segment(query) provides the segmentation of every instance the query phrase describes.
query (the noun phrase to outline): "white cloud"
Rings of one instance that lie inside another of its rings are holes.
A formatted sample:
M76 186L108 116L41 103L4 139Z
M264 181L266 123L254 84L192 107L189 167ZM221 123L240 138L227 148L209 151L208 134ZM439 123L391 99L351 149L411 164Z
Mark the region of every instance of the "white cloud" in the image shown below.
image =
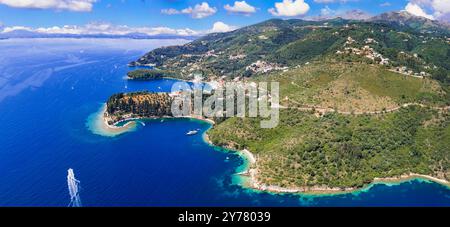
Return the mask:
M235 13L248 15L256 12L256 8L254 6L250 5L244 1L235 1L233 6L232 6L228 4L224 6L224 9L231 13Z
M33 29L29 27L19 26L12 26L10 27L4 27L1 33L5 33L10 32L17 30L33 31L31 30Z
M406 5L405 10L406 11L414 15L427 18L432 20L434 19L433 15L427 14L418 4L412 3L411 2Z
M444 14L449 13L450 13L450 0L433 0L432 2L432 6L434 9L434 10Z
M214 7L210 7L208 3L207 2L203 2L203 3L195 5L195 7L194 8L190 7L182 10L181 12L185 14L189 14L194 18L199 19L207 17L212 15L216 13L217 11L218 10Z
M201 4L197 4L193 7L189 7L181 10L182 11L171 8L167 9L163 9L162 8L161 13L169 15L182 14L187 14L196 19L201 19L212 15L216 13L217 12L217 8L209 6L210 5L206 2L202 2Z
M132 33L138 33L148 35L168 35L191 36L200 35L204 33L187 28L183 29L174 29L166 27L130 27L126 25L115 25L108 23L96 23L90 23L82 26L72 25L59 26L45 27L33 28L29 27L19 26L4 27L0 33L6 33L14 31L27 31L40 33L45 34L59 34L82 35L96 35L100 34L107 35L126 35Z
M408 4L414 4L420 7L425 13L425 9L426 9L433 12L433 14L432 14L434 18L440 20L449 21L450 23L450 0L410 0Z
M277 16L281 16L290 17L303 15L305 14L309 11L310 7L307 3L304 2L304 0L283 0L283 2L279 2L275 3L275 8L270 8L269 11L272 15Z
M220 21L216 22L215 22L211 31L209 32L217 33L233 31L233 30L237 29L237 27L228 25Z
M20 8L27 8L48 9L65 10L83 12L88 12L92 10L94 4L98 0L0 0L0 4L3 4L11 7Z
M237 29L238 27L226 24L220 21L214 23L212 28L208 30L193 30L188 28L180 29L175 29L167 27L132 27L125 25L116 25L109 23L93 22L81 26L73 25L42 27L35 28L23 26L12 26L0 27L0 34L17 31L26 31L44 34L73 35L114 35L118 36L138 33L150 36L159 35L193 36L199 36L211 33L218 33L231 31Z
M380 6L381 7L387 7L391 6L391 3L389 2L383 2L385 3L381 3Z

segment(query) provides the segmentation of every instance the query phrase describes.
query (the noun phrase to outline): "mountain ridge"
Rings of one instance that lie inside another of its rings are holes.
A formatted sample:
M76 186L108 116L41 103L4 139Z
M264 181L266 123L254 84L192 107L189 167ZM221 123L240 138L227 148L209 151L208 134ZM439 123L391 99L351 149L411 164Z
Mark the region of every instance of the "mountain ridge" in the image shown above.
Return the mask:
M390 12L386 12L368 19L367 21L374 22L387 22L396 23L400 25L404 25L408 26L412 28L419 28L428 29L439 29L439 31L441 27L445 28L443 30L450 30L450 24L445 22L436 20L432 20L427 18L414 15L406 11L394 11Z
M372 64L379 64L394 70L415 75L431 75L442 81L450 82L449 76L445 74L450 68L450 46L450 29L441 28L438 22L414 16L404 12L397 13L393 12L379 15L367 21L337 18L320 21L310 21L299 19L272 19L225 33L214 33L204 36L185 45L159 48L149 52L136 61L131 62L130 66L150 65L157 68L173 70L177 73L179 78L190 79L199 74L209 77L220 77L225 76L231 79L238 77L248 77L267 72L284 70L313 61L322 61L326 59L338 59L343 62L348 61L366 62ZM401 17L400 22L392 22L395 17Z

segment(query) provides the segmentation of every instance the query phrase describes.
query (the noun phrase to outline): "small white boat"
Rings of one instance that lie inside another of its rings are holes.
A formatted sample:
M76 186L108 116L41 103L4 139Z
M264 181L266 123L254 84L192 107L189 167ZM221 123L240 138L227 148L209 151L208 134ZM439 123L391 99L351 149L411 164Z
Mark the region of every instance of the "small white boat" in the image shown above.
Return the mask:
M188 135L188 136L197 134L199 132L196 130L191 130L193 131L189 131L186 135Z

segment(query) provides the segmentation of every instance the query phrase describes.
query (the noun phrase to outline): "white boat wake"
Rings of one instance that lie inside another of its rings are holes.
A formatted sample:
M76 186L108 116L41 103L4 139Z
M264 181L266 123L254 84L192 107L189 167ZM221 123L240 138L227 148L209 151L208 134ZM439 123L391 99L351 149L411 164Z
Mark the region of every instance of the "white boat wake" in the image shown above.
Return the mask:
M79 195L79 191L80 187L79 188L80 181L76 179L74 174L73 169L69 168L68 171L67 180L69 192L71 200L68 206L71 207L81 207L82 205L81 200Z

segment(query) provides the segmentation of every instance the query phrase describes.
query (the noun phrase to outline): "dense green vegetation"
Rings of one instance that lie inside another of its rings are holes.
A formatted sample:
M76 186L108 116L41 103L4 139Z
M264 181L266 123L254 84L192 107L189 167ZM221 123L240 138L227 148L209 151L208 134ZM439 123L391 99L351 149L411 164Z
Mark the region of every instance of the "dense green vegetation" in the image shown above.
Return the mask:
M145 117L154 117L171 116L171 108L172 98L166 93L135 92L133 93L123 93L115 94L110 97L107 102L106 110L109 117L110 124L113 124L117 122L126 118Z
M160 48L148 53L130 65L154 65L162 70L130 72L131 76L139 79L158 78L170 70L172 77L191 79L196 73L211 78L225 77L229 79L241 77L248 81L280 81L281 102L280 125L272 129L260 129L260 118L215 118L217 125L208 133L213 144L240 149L246 148L256 155L259 180L266 184L287 187L305 186L360 187L370 182L377 177L387 177L410 173L426 174L450 181L450 114L441 107L450 105L450 31L448 26L423 18L418 18L405 12L384 14L367 21L353 21L338 19L323 21L281 20L274 19L226 33L211 34L185 45ZM170 95L145 93L118 94L111 97L107 105L107 111L114 121L129 117L149 117L170 115ZM273 69L265 73L247 67L258 61ZM429 107L412 106L398 109L404 103L418 103ZM316 108L337 110L335 113L320 112ZM305 112L303 106L313 106L312 112ZM387 63L381 64L383 58L388 59Z
M274 19L226 33L217 33L208 35L185 45L159 48L150 52L130 65L143 65L152 64L162 69L174 70L176 77L187 78L192 78L194 72L201 72L210 77L217 76L226 76L230 78L245 76L252 76L259 73L248 70L248 66L259 60L281 67L295 67L314 60L333 59L343 62L364 62L378 65L379 57L374 60L356 55L336 55L336 51L341 51L346 47L361 48L367 45L386 58L389 58L389 63L385 66L390 68L405 67L415 73L426 72L442 83L448 84L450 76L447 72L450 70L450 46L447 39L450 35L449 26L423 18L413 16L407 13L397 13L383 14L370 21L360 21L337 19L322 21L305 21L297 19L287 20ZM350 45L345 44L349 36L356 41ZM368 44L367 38L376 40Z
M282 97L281 104L287 107L292 107L306 105L311 105L335 109L348 112L355 111L361 112L368 111L373 111L392 108L405 103L419 103L434 106L439 106L450 105L450 97L440 84L435 80L428 78L423 79L411 77L388 71L383 67L371 65L364 63L343 63L336 61L323 61L319 62L313 62L306 66L280 73L276 72L266 75L262 75L251 78L256 81L276 81L280 83L280 97Z
M292 110L282 110L280 118L280 125L273 129L260 129L259 124L259 119L245 118L247 119L236 118L228 119L215 127L208 133L213 143L224 146L230 146L237 149L250 149L257 157L258 161L257 166L260 171L260 179L263 183L285 187L323 185L335 187L360 187L370 182L376 177L398 176L405 173L411 173L427 174L450 180L450 116L446 113L441 113L428 109L417 107L404 108L397 112L383 115L363 115L357 116L334 114L328 114L320 118L308 113Z
M173 74L172 73L166 70L152 69L136 69L138 70L134 70L127 73L127 77L132 80L149 80L160 79L164 77L169 77Z

